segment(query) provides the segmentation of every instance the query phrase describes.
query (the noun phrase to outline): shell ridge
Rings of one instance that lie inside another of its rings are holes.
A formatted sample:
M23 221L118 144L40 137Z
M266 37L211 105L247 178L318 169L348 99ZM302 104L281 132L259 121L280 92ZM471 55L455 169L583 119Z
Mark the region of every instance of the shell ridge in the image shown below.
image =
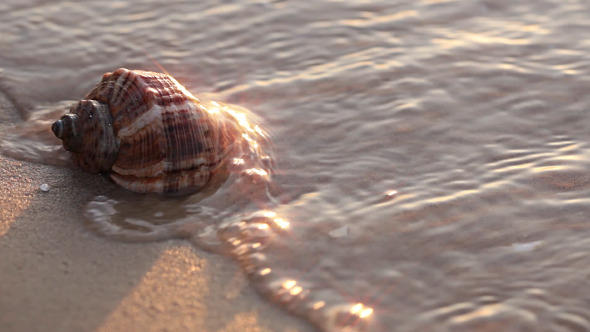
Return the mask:
M162 135L162 125L161 120L158 116L154 121L133 136L123 137L120 146L121 155L113 166L113 170L120 174L129 175L133 174L140 176L146 176L150 174L155 175L163 172L163 162L165 158L165 144ZM144 147L140 155L132 149L138 145Z
M119 104L123 94L129 91L127 84L132 79L127 79L130 75L128 70L123 70L119 69L113 73L109 79L110 83L108 84L112 85L112 91L110 95L110 104L114 106ZM125 84L125 89L123 88Z
M112 102L111 100L112 105L120 105L124 104L124 101L129 98L131 92L136 90L135 85L142 83L138 81L138 76L134 74L130 70L124 73L125 76L121 75L118 80L112 84L116 85L113 88ZM123 79L123 82L119 85L116 83ZM118 91L114 89L118 87Z
M119 129L118 134L121 137L126 137L134 135L142 130L151 123L158 120L161 117L162 109L159 105L154 104L152 108L138 117L132 122L127 126L123 127Z

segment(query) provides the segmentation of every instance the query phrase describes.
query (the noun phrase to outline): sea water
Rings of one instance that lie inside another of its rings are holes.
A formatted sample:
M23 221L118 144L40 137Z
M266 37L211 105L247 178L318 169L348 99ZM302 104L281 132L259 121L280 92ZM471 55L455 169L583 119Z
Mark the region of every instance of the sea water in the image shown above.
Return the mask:
M327 331L590 331L590 157L589 108L590 46L588 42L590 3L583 1L484 0L362 1L257 1L152 1L141 3L117 1L60 2L4 1L0 6L0 88L14 103L31 129L28 140L4 141L4 153L20 159L66 165L57 142L41 145L38 128L65 109L66 101L82 97L105 73L120 67L168 72L196 94L205 92L212 98L242 106L257 114L272 137L276 171L269 183L257 183L232 172L211 191L183 198L128 195L121 189L110 189L89 203L83 217L96 232L122 240L143 241L182 237L200 247L233 256L250 277L254 287L271 300Z

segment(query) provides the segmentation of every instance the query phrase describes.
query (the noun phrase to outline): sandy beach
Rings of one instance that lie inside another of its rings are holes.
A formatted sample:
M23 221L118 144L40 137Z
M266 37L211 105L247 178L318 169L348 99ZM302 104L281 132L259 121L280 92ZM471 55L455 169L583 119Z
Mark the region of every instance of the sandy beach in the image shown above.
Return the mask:
M98 193L97 187L114 185L103 177L76 170L23 162L0 156L0 278L0 330L4 332L19 331L273 331L297 332L314 331L308 325L264 300L251 288L237 265L231 259L197 249L186 241L177 240L152 243L123 243L100 237L86 227L82 214L84 204ZM0 111L1 129L19 121L18 113L6 98L0 98ZM43 193L38 187L45 182L51 189Z
M248 284L241 271L230 259L198 250L186 241L169 241L154 243L122 243L99 237L85 227L81 214L84 201L92 196L92 188L104 184L105 180L77 171L27 163L0 157L0 258L0 326L2 331L266 331L313 331L310 327L260 298ZM50 183L50 192L41 192L38 188L41 183Z

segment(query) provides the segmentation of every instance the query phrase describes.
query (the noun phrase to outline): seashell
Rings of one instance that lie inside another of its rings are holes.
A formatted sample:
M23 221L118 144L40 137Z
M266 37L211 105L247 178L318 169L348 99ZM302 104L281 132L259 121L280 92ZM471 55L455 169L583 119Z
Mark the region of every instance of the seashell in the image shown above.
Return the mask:
M198 191L205 186L243 136L243 131L237 118L229 112L223 112L218 109L207 108L184 87L168 74L120 68L112 73L106 73L98 84L64 116L52 124L52 131L62 142L65 149L71 152L74 162L86 171L108 173L112 180L123 187L136 192L177 193L190 193Z

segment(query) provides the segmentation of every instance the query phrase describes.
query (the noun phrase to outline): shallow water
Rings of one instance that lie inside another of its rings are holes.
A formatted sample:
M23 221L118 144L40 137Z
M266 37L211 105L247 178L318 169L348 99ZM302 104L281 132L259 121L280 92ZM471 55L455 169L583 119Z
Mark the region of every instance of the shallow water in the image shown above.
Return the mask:
M234 255L262 293L326 331L590 331L590 290L585 286L590 278L590 153L588 77L590 54L588 41L590 4L583 1L423 1L309 1L175 2L153 1L133 5L123 1L63 2L6 1L0 4L0 89L16 104L25 119L62 106L63 101L82 97L105 72L124 67L158 71L158 63L195 93L210 92L213 98L243 106L258 114L272 134L278 170L269 186L244 181L234 173L214 192L181 199L158 199L150 195L128 199L105 180L105 194L87 205L92 227L109 236L135 241L184 236L203 248ZM41 159L34 157L35 143L31 149L10 148L11 156L55 164L53 149Z

